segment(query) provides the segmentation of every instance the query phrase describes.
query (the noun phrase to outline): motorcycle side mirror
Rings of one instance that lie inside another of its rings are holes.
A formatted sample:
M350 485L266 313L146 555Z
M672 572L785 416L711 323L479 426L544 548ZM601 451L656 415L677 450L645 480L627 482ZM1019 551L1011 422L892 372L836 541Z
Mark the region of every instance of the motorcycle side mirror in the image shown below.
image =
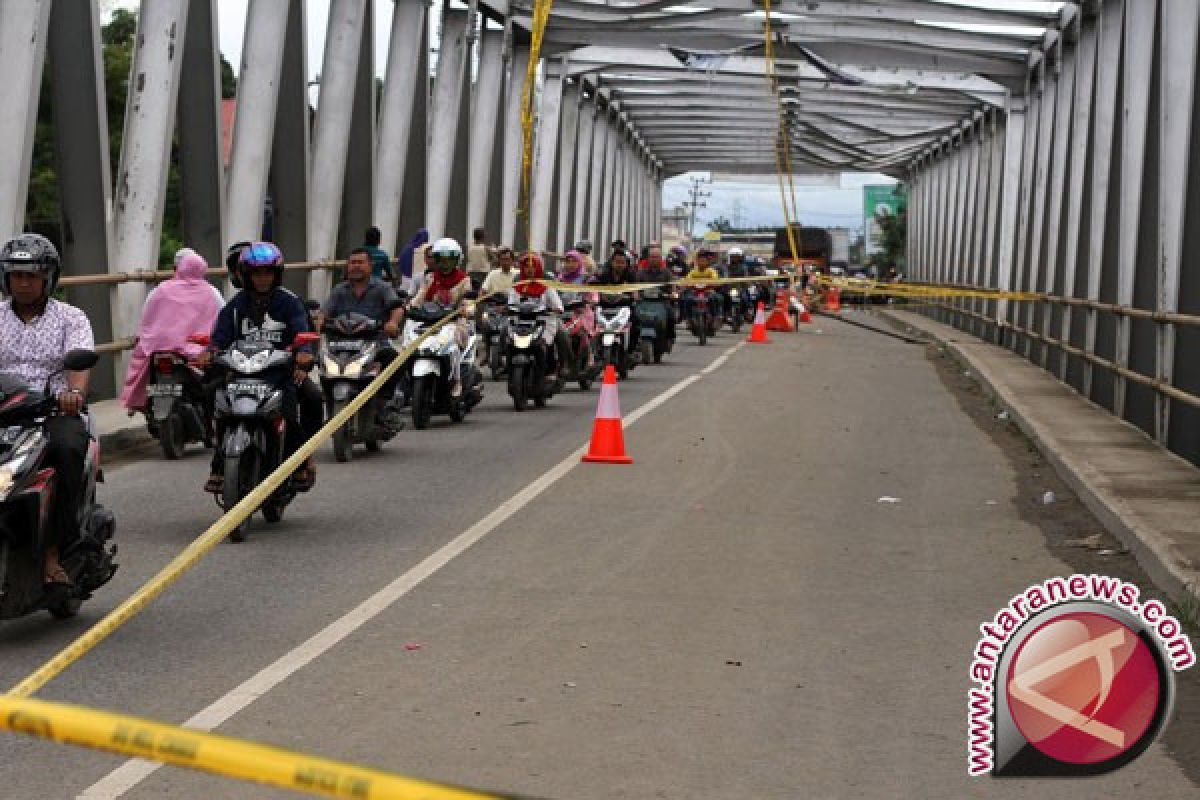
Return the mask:
M210 343L211 339L209 334L201 333L195 333L197 334L192 334L187 337L187 342L207 347Z
M319 311L321 307L321 303L318 301L313 299L309 299L305 301L305 308L309 311L314 312Z
M67 352L64 357L63 364L65 370L70 371L83 371L88 370L95 366L98 362L99 356L95 351L88 349L74 349Z
M463 294L464 299L471 300L476 300L479 296L479 292L473 289L467 291Z
M313 332L302 332L297 334L293 341L292 350L300 347L312 345L320 341L320 335Z
M407 290L403 289L397 289L396 294L400 302L400 305L402 305L411 298L410 294Z

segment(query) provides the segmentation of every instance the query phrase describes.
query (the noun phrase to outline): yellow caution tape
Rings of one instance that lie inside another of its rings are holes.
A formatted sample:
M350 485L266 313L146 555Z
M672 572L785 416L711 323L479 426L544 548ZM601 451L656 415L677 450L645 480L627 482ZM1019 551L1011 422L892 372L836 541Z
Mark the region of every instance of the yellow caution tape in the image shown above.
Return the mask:
M405 349L357 396L244 498L230 509L159 572L124 602L42 666L11 689L9 694L24 697L30 696L88 652L139 612L220 543L235 527L247 519L327 439L350 420L370 398L374 396L424 340L462 313L456 311L431 327Z
M547 280L537 281L519 281L513 286L521 286L536 283L556 290L580 293L585 292L593 292L603 294L615 294L639 291L652 288L667 287L677 287L686 288L698 286L704 287L745 283L767 283L788 278L782 274L778 276L757 276L737 278L698 279L684 278L661 282L648 282L611 285L589 284L573 284Z
M1045 295L1039 293L972 288L944 285L927 284L885 283L867 279L836 278L822 275L816 277L817 284L826 287L834 287L840 290L866 294L883 294L902 297L975 298L998 300L1041 301L1046 299Z
M482 800L515 796L490 794L407 777L229 737L83 707L0 694L0 729L57 742L150 760L246 781L290 789L318 796L364 800Z

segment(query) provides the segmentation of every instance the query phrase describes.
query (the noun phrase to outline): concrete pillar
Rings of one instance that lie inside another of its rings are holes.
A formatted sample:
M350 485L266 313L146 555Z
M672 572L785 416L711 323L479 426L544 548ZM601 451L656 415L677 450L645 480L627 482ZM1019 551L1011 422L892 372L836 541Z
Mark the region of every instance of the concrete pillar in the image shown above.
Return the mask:
M332 0L326 36L313 144L308 242L308 258L314 260L335 258L345 175L359 70L358 65L368 6L366 0ZM328 293L331 277L327 271L314 271L309 275L308 292L311 297L321 299Z
M496 132L503 85L503 54L504 36L501 30L483 30L478 74L472 102L469 168L467 223L468 233L476 228L485 226L490 196L489 186L497 137ZM489 235L494 237L498 232L490 230Z
M180 87L178 112L179 164L181 174L183 238L185 244L200 253L212 264L219 264L223 256L224 166L222 161L220 113L221 93L220 57L216 24L216 0L191 0L183 58L183 80Z
M469 44L467 39L468 11L445 9L442 19L442 34L439 48L433 98L431 134L428 138L428 154L426 188L426 225L433 240L448 234L446 229L459 124L458 118L462 99L463 83L467 65Z
M595 129L596 107L592 99L582 99L579 115L579 124L576 142L576 173L574 189L573 212L569 238L569 245L587 237L588 192L593 162L593 134Z
M408 164L409 144L413 128L415 98L427 88L426 76L421 69L427 44L424 38L426 11L425 0L396 0L394 6L386 72L381 102L376 161L377 170L374 195L375 222L382 235L382 247L394 256L412 232L400 230L400 214Z
M308 254L309 209L310 189L308 169L297 169L294 165L311 163L311 114L308 87L306 23L303 0L290 0L283 9L286 19L282 64L277 79L270 88L278 94L273 119L274 133L266 132L270 143L268 189L273 217L272 240L280 247L287 261L305 261ZM255 195L258 207L250 207L245 221L227 221L227 226L246 225L245 235L227 240L227 244L245 239L258 239L263 216L262 195ZM308 292L308 274L298 272L285 275L285 286L303 296ZM230 188L229 203L234 202L235 194ZM250 106L249 117L254 115L254 107ZM239 84L239 104L243 86ZM252 170L266 165L254 164Z
M130 81L120 166L117 176L114 203L114 257L112 265L116 270L151 269L159 264L160 238L172 142L176 121L175 115L188 12L188 0L164 0L158 3L146 3L139 14L131 74L138 77ZM147 290L146 283L118 284L112 296L113 335L117 337L133 336ZM118 359L115 366L118 375L122 374L125 359Z
M596 94L597 107L593 124L593 136L589 175L588 199L584 226L579 234L580 238L591 240L595 249L600 243L604 182L606 178L605 158L608 152L608 143L611 133L607 104L608 90L598 90ZM601 101L605 104L602 108Z
M225 244L258 239L260 235L263 206L266 196L280 91L280 83L290 18L297 13L292 0L259 0L248 7L244 40L255 42L255 47L242 49L226 202ZM303 29L303 13L299 22Z
M557 218L555 248L557 253L565 253L574 240L570 236L570 220L571 203L576 194L576 161L580 111L580 84L574 83L565 87L561 107L560 141L558 159L559 164L557 202Z
M515 43L510 52L508 79L505 101L504 170L502 185L502 205L500 241L515 246L517 242L516 228L518 220L516 215L520 192L522 147L521 108L521 95L528 67L530 53L528 45Z
M0 64L4 64L4 78L0 82L0 107L7 110L0 119L0 183L0 241L6 240L23 229L42 75L47 41L51 7L51 0L29 0L25 2L0 2Z
M53 108L57 110L54 129L62 239L59 248L65 275L102 274L109 270L111 239L111 170L99 12L95 3L58 3L53 4L49 26L49 61L52 72ZM68 300L86 312L97 341L111 341L110 286L80 286L67 291ZM116 383L109 364L93 371L92 390L104 396L113 395Z
M548 241L549 218L555 171L560 119L565 77L551 61L547 60L538 116L539 124L532 181L532 193L529 201L530 225L530 236L529 249L535 251L545 251Z

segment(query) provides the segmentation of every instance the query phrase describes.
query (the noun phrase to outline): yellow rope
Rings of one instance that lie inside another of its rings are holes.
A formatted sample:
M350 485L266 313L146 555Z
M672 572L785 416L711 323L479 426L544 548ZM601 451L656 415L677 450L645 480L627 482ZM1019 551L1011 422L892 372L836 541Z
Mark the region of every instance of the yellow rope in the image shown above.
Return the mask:
M778 179L788 241L793 264L798 264L799 260L792 220L796 204L795 189L793 181L790 154L790 136L786 126L784 107L775 70L775 60L771 11L771 0L764 0L765 22L764 42L765 46L766 77L771 90L777 100L778 130L775 153ZM784 175L792 194L789 202L789 194L785 188Z
M534 123L533 96L540 52L545 30L549 20L553 0L536 0L532 12L532 24L530 54L523 87L521 110L522 138L522 166L520 199L516 215L524 220L527 247L532 242L530 204L532 189L533 147L533 127Z

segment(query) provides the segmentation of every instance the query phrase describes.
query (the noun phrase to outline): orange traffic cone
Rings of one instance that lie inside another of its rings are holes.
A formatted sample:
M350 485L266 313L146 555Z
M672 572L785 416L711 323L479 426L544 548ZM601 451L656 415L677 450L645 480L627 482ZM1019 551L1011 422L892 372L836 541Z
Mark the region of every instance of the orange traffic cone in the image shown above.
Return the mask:
M613 365L606 365L589 449L582 459L585 462L628 464L634 463L625 453L621 416L618 397L616 373Z
M827 311L834 312L840 312L840 289L835 286L831 286L828 290L826 296Z
M801 302L799 305L799 319L801 323L807 324L811 324L812 318L810 313L805 305Z
M751 333L747 340L750 343L770 343L766 333L766 328L763 302L758 302Z
M767 330L781 332L795 332L795 327L791 320L790 314L791 292L785 289L781 289L776 292L775 304L771 313L767 318L765 323Z

